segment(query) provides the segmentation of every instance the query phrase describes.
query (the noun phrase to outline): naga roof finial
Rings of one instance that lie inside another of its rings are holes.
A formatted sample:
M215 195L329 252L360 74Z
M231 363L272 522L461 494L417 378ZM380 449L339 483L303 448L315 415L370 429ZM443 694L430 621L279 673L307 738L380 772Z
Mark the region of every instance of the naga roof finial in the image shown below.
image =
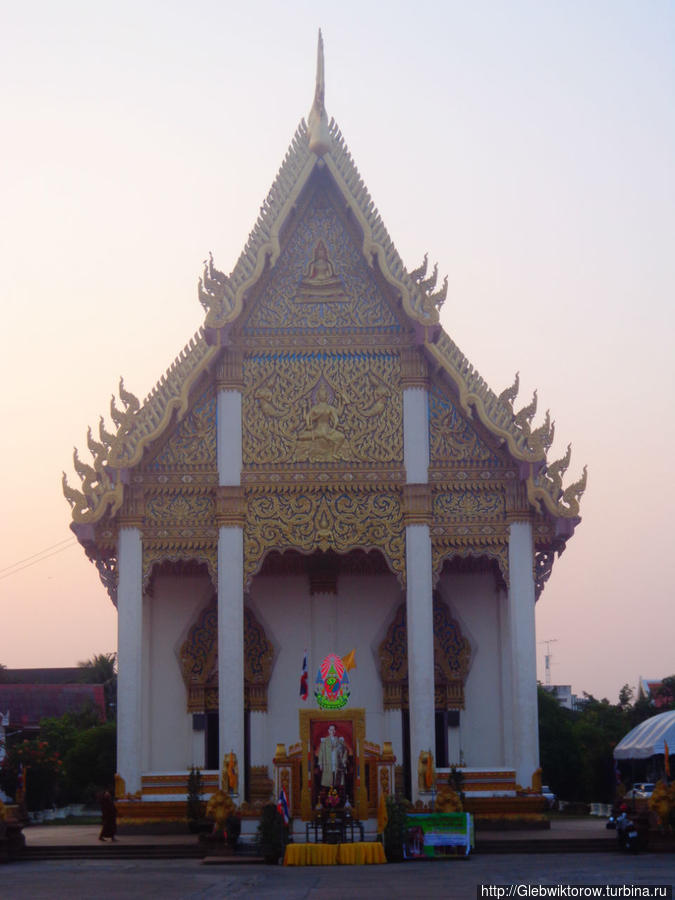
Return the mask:
M318 156L322 156L330 150L330 136L328 128L328 117L325 109L324 100L325 86L323 41L320 28L318 36L316 82L313 104L308 117L308 134L310 150Z

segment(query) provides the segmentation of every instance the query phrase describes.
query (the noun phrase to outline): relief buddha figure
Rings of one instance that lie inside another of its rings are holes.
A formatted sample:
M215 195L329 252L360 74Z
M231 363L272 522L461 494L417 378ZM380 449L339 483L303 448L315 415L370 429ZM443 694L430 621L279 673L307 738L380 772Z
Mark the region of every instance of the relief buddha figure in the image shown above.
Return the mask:
M326 382L321 382L316 389L312 403L308 401L303 412L304 427L299 431L293 457L295 461L325 462L349 458L344 453L349 450L346 435L337 428L342 405L340 400L332 397Z
M342 283L335 272L335 268L329 256L327 248L323 240L319 240L315 247L313 258L310 262L298 289L297 300L301 302L314 303L336 301L347 301Z

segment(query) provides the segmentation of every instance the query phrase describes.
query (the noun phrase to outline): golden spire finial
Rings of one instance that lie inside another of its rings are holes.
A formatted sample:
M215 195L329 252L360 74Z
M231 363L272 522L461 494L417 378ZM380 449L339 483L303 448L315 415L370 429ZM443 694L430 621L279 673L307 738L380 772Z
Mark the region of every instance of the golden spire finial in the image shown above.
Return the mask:
M323 40L320 28L318 36L316 82L313 104L308 117L308 134L310 150L318 156L322 156L330 150L330 135L328 129L328 119L324 103L325 86Z

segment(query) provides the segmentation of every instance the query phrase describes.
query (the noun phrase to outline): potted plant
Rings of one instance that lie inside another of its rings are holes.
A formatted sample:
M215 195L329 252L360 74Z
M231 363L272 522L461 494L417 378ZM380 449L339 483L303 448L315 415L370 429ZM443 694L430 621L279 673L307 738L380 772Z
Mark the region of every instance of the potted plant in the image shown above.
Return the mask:
M192 766L189 771L187 782L187 818L189 831L196 834L204 828L204 802L202 799L202 794L203 786L201 773L199 768Z
M287 839L287 827L284 823L283 817L274 804L270 803L262 807L261 817L257 832L258 840L264 860L267 864L276 865L282 855Z
M388 862L402 861L404 857L403 849L407 836L408 827L407 822L407 814L410 804L406 799L396 796L388 796L386 801L387 809L387 822L383 834L384 849Z

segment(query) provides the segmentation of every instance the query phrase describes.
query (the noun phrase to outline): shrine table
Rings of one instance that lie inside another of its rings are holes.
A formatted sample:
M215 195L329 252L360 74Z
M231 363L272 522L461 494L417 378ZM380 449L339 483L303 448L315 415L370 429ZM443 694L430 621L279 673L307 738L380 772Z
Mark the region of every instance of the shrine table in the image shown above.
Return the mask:
M382 844L377 841L333 844L309 843L295 843L287 845L284 857L284 866L339 865L353 865L380 864L387 863Z

